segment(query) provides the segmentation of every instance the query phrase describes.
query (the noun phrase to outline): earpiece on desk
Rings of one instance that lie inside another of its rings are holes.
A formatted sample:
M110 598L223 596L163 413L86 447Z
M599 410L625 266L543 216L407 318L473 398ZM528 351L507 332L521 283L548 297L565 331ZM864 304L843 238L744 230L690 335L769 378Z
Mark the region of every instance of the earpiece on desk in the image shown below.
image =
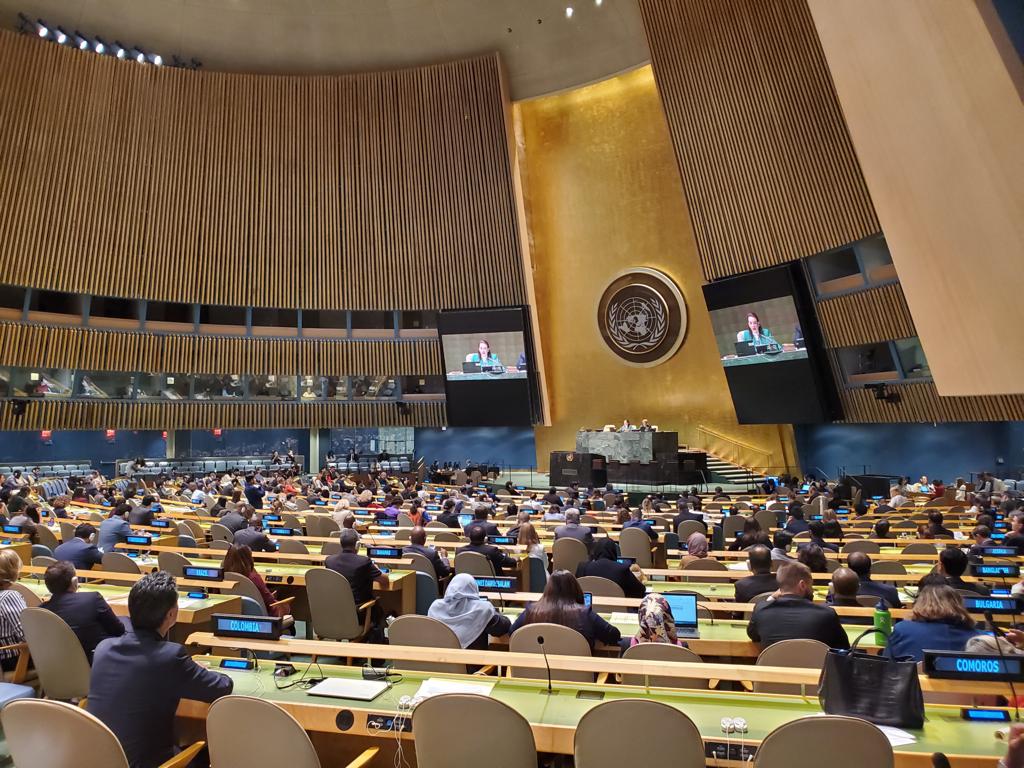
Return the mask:
M736 732L742 733L746 733L748 730L748 725L746 720L742 717L738 717L733 720L733 724Z
M398 704L398 709L401 711L409 710L411 707L412 697L407 695L400 697Z
M735 731L735 721L731 718L726 717L721 719L721 729L723 733L731 733Z

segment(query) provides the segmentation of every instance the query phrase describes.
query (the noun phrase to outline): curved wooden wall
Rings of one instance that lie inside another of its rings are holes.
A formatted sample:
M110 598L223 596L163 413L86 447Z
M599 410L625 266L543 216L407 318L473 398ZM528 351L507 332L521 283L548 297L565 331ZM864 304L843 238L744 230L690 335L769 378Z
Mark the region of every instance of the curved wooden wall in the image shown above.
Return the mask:
M840 388L840 396L844 413L844 421L852 423L891 422L913 423L1020 420L1024 415L1024 395L968 397L954 397L940 396L933 382L919 382L890 387L888 391L900 394L901 402L893 403L877 400L873 392L862 388Z
M0 323L0 365L66 368L85 370L161 372L166 373L312 375L443 375L439 343L436 339L341 340L301 339L268 339L181 335L158 335L144 333Z
M881 230L844 121L806 0L639 0L655 75L669 125L705 274L709 280L791 261L859 240Z
M496 55L410 70L343 76L272 77L158 68L88 53L0 30L0 269L10 280L45 289L196 303L310 309L430 309L525 304L526 294L506 121L507 104Z
M833 348L873 343L916 336L917 332L900 284L893 283L886 285L817 302L818 315L827 345Z

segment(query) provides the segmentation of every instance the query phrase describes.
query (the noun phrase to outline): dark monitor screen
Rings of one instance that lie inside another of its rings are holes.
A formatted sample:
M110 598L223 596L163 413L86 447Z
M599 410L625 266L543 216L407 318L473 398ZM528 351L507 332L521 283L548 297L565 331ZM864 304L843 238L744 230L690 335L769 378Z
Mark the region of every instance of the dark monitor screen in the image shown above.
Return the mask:
M818 423L840 418L838 395L829 366L805 276L799 264L795 263L713 282L704 286L703 290L717 344L739 423Z

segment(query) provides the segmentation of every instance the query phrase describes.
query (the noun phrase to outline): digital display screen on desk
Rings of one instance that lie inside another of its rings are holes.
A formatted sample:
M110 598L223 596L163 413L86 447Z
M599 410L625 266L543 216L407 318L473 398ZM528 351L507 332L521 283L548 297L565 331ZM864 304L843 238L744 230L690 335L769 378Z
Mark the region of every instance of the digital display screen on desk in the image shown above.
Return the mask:
M397 527L398 523L397 519L390 518L384 517L379 517L374 521L378 526L391 527Z
M982 550L983 556L1004 557L1016 557L1018 553L1016 547L1007 547L991 546L989 547L983 547Z
M184 566L183 573L184 578L199 580L218 581L223 580L224 573L223 569L214 567Z
M292 536L296 535L295 529L284 527L270 527L269 530L270 535L277 536Z
M994 614L1015 614L1021 612L1016 598L1006 597L969 597L965 595L963 598L964 605L967 610L972 613L981 613L990 612Z
M367 549L369 558L397 558L401 557L401 549L394 547L371 547Z
M1018 656L1001 657L997 655L931 651L924 650L924 670L930 677L979 681L993 681L1020 682L1024 681L1024 657Z
M214 614L213 619L213 634L222 637L233 637L278 640L281 634L281 617L253 617L240 615Z
M152 540L150 536L146 535L129 535L125 538L127 543L135 545L150 545Z
M443 311L439 314L438 328L445 371L445 388L449 424L457 426L528 426L538 421L536 374L531 350L528 314L523 306L497 309Z
M515 577L505 577L473 576L476 582L480 591L505 592L515 591Z
M265 514L261 517L264 521L273 522L278 522L282 519L280 515L272 514Z
M981 564L973 563L971 566L972 576L981 577L1014 578L1019 576L1020 572L1020 566L1015 564Z
M510 536L489 536L487 541L491 544L496 545L512 545L516 544L516 537Z
M171 521L167 520L156 520L151 521L150 526L160 528L171 528Z
M709 311L719 353L739 422L748 424L783 423L819 423L840 418L839 400L802 266L795 263L712 282L703 287L705 302Z

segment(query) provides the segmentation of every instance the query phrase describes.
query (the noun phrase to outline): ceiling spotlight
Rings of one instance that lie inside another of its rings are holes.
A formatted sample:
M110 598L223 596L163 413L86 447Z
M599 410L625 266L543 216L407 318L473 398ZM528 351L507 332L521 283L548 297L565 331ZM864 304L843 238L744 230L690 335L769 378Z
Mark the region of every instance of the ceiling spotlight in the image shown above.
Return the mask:
M59 44L64 44L68 41L68 36L62 29L58 27L55 31L56 37L56 41Z
M595 0L595 4L598 8L599 7L603 4L603 0Z
M79 49L83 51L88 49L92 43L80 32L76 30L73 35L74 43Z
M37 32L38 36L42 38L46 38L49 34L49 30L45 23L41 19L37 19L36 23L37 27Z
M115 50L115 54L118 59L126 59L127 51L123 44L115 40L114 44Z
M573 16L574 10L572 6L567 6L565 10L565 14L567 19L571 19Z
M134 49L133 57L139 64L145 63L146 59L145 53L140 49Z
M95 52L102 55L107 49L105 43L99 38L97 38L95 44Z
M151 59L153 64L158 67L163 66L163 60L160 55L154 54Z

